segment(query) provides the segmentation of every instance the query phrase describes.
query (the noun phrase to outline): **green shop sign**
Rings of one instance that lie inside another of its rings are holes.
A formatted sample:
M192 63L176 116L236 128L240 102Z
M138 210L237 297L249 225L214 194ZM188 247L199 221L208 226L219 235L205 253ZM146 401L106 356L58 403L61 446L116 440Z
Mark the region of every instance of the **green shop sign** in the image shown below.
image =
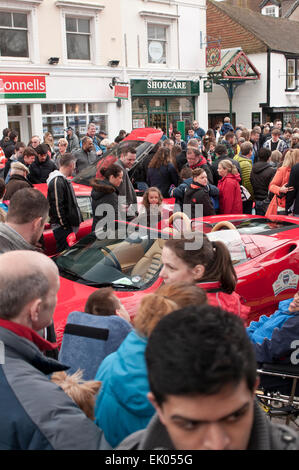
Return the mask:
M174 80L131 80L131 92L132 96L151 96L155 95L164 96L198 96L200 93L199 86L199 82L196 82L184 80L172 81Z

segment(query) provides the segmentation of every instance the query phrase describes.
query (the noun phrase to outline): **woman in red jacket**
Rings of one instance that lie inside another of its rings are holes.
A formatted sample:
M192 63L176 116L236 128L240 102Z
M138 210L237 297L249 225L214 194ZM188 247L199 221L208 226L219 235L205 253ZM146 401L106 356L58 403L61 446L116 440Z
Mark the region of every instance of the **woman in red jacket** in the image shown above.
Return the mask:
M250 308L241 303L241 299L239 295L235 290L237 283L237 275L233 266L229 250L222 241L212 241L203 233L199 233L190 238L170 239L166 240L162 252L162 261L163 265L160 276L166 284L177 282L182 282L194 284L201 283L205 282L205 289L207 293L208 303L215 306L218 306L239 316L246 322L249 316Z
M242 203L240 186L241 178L238 171L237 167L232 163L228 160L222 160L218 166L218 172L221 177L218 183L219 195L219 210L220 214L243 214L243 207Z

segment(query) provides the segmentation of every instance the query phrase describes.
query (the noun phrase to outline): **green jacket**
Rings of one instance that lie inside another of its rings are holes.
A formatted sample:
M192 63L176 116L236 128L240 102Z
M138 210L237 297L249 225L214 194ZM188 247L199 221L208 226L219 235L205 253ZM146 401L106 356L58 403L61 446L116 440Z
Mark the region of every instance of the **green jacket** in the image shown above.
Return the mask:
M234 160L238 161L241 169L242 184L250 193L253 200L254 198L254 193L252 185L250 179L250 177L252 169L252 162L250 158L244 157L240 154L234 157Z

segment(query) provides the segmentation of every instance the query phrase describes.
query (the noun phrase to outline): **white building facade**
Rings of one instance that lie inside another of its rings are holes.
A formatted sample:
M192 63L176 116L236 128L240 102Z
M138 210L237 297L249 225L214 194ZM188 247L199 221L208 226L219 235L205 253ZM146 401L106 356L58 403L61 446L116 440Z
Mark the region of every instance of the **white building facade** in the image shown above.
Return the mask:
M121 128L129 132L133 127L152 126L162 127L167 133L177 125L177 121L183 121L188 127L194 119L198 119L202 127L207 127L207 96L202 91L197 77L205 74L205 46L201 39L205 36L206 22L205 0L109 0L81 2L66 0L0 0L0 128L10 127L17 130L21 140L26 143L33 134L42 137L47 130L52 133L56 141L65 135L65 128L71 125L80 136L85 135L88 122L94 122L99 130L105 130L112 141ZM114 98L114 85L119 83L129 84L128 99Z

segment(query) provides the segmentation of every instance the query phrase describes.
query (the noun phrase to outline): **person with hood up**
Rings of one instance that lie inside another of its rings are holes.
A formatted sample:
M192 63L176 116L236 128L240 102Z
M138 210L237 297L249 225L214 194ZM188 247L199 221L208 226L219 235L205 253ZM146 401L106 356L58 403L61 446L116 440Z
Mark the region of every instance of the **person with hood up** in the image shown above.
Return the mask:
M112 164L107 168L103 167L100 171L104 178L103 180L95 178L91 181L92 191L91 193L92 203L93 218L92 231L104 227L104 222L107 218L111 223L118 219L121 215L122 207L119 203L119 191L118 189L123 180L123 169L117 164ZM107 229L107 225L105 225L106 231Z
M269 185L273 178L277 170L272 166L270 162L271 154L271 149L261 148L258 154L258 161L253 164L252 170L250 175L250 179L253 189L255 197L255 210L256 214L264 216L268 207L270 200L268 197L268 191Z
M60 169L52 172L47 180L48 188L48 193L47 197L50 207L49 215L50 217L50 222L56 242L58 253L68 248L67 238L70 233L78 231L80 224L83 220L71 182L67 178L73 174L76 164L75 157L69 153L65 153L60 160Z
M241 178L239 174L238 170L235 165L228 160L222 160L218 166L218 172L221 178L218 183L219 195L219 204L220 214L243 214L243 209L240 186Z

